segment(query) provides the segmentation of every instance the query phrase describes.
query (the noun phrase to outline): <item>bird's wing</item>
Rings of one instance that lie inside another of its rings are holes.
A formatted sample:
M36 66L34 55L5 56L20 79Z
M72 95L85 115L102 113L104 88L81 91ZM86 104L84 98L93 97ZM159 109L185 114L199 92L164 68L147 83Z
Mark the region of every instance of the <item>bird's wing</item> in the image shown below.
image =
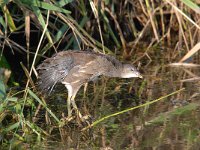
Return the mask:
M99 76L103 75L103 74L105 71L105 65L107 64L102 64L101 61L100 62L98 58L95 59L91 60L84 64L80 64L79 69L78 68L77 73L88 81L92 81L96 80Z
M54 57L46 59L43 63L39 65L37 69L39 72L39 77L38 86L41 90L46 92L49 91L49 93L50 93L56 84L56 83L61 82L62 82L65 77L67 76L70 70L73 66L73 58L69 56L65 56L64 58L59 55L55 55Z

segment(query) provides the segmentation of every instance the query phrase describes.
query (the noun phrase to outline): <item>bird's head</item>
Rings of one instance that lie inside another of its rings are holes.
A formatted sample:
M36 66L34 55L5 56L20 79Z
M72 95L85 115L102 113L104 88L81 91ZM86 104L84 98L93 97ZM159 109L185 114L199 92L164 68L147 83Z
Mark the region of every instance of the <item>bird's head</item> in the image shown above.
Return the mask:
M129 64L123 64L123 66L121 72L121 77L124 78L129 78L136 77L143 78L141 74L139 72L133 65Z

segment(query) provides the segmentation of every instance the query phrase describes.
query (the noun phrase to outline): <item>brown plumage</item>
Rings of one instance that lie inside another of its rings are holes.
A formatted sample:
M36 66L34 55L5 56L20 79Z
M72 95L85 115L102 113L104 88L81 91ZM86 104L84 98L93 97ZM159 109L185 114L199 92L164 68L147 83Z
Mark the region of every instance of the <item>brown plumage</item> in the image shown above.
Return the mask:
M71 102L73 106L77 111L77 107L74 101L76 94L82 85L88 82L93 80L97 77L101 75L112 77L117 77L126 78L137 77L142 78L142 77L135 67L129 64L124 64L122 63L112 56L103 54L95 53L96 52L86 51L69 50L67 51L60 52L50 58L46 59L43 63L39 65L37 69L39 72L39 79L38 83L39 87L42 91L47 91L51 92L53 88L57 83L61 83L65 85L68 91L68 116L71 116Z

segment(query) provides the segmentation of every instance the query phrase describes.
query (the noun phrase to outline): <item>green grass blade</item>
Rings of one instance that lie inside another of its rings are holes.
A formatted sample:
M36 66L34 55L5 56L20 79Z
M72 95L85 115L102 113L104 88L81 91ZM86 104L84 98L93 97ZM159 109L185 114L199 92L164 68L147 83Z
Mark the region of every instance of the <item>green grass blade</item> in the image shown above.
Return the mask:
M5 100L6 94L6 90L3 80L0 80L0 104L3 100L4 98Z
M74 36L73 35L67 44L65 48L66 49L68 49L73 43L77 43L77 42ZM79 24L81 28L84 27L85 23L88 21L88 17L86 16L84 16ZM73 46L73 48L74 48L74 47Z
M183 3L192 9L196 12L200 14L200 7L192 1L190 0L181 0Z
M10 125L8 128L4 129L6 133L7 132L8 132L19 127L20 123L21 122L17 122L17 123Z
M61 0L55 3L59 6L62 7L72 2L74 0Z
M0 16L0 24L2 25L3 29L4 32L6 28L6 24L2 16Z
M82 129L82 131L83 131L98 124L103 121L112 117L128 112L139 108L144 107L151 104L155 103L168 97L178 93L186 89L184 88L181 89L176 91L164 96L154 100L146 103L144 104L139 105L134 107L129 108L119 112L106 116L94 122L90 125L87 127Z
M16 31L16 27L14 22L12 16L6 6L2 6L4 7L2 9L4 14L7 19L7 22L11 32Z
M59 123L61 122L59 120L55 115L46 105L46 104L43 103L30 89L28 89L28 93L36 100L42 105L53 118Z
M149 125L156 124L165 122L166 120L167 119L172 118L170 117L177 116L187 114L189 114L187 113L197 109L197 107L198 109L200 105L196 103L191 103L187 105L176 109L172 111L165 113L161 114L157 117L151 120L144 124Z
M55 5L49 3L43 2L37 0L33 0L35 1L32 1L32 6L35 6L48 10L56 11L66 13L64 14L69 14L72 12L70 11L69 11Z
M57 32L56 36L55 34L54 42L58 42L64 35L65 33L69 28L65 23Z
M45 22L41 12L39 8L35 6L32 6L32 8L40 23L40 24L43 28L44 30L45 26ZM45 33L47 37L48 38L50 43L53 45L53 41L50 35L50 33L47 29L46 32L47 33Z

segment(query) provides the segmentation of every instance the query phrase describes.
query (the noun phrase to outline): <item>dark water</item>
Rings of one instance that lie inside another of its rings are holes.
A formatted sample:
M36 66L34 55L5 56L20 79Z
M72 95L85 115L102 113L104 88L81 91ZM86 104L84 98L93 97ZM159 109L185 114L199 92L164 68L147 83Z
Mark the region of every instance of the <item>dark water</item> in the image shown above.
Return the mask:
M85 96L83 93L83 87L79 92L76 98L76 102L82 114L91 116L87 123L78 123L78 119L74 119L60 127L53 117L43 108L40 108L35 122L42 130L40 134L31 133L30 136L27 132L25 141L13 140L10 149L68 149L72 148L77 149L140 149L149 150L153 149L160 150L177 150L181 149L196 150L200 149L200 98L199 89L200 83L197 78L192 78L199 75L199 68L186 68L163 66L159 64L142 67L141 71L145 79L126 79L112 78L108 79L103 77L94 83L89 83ZM67 107L66 103L67 95L67 90L62 87L57 87L56 91L49 97L45 98L48 108L60 119L67 116ZM158 102L106 119L95 126L85 131L80 131L89 124L105 116L136 106L149 102L181 89L183 90Z
M60 128L58 126L50 124L42 123L42 127L49 133L49 136L45 136L45 140L43 140L34 146L34 148L49 149L67 149L71 148L80 149L146 149L144 150L159 149L170 149L174 150L183 149L189 149L196 150L200 149L200 103L199 86L200 84L198 80L188 81L186 79L191 79L193 74L199 75L198 67L193 69L154 65L156 66L148 66L142 69L144 75L144 79L113 79L101 78L98 82L89 84L86 94L86 97L83 96L83 88L79 93L76 99L76 101L83 115L90 114L93 121L113 113L148 102L171 93L182 88L186 89L173 95L153 104L134 110L125 113L108 119L89 129L83 132L80 130L85 126L79 127L74 124L76 123L70 123ZM54 108L58 116L65 112L66 114L66 104L64 98L68 95L56 94L49 103L53 111Z

